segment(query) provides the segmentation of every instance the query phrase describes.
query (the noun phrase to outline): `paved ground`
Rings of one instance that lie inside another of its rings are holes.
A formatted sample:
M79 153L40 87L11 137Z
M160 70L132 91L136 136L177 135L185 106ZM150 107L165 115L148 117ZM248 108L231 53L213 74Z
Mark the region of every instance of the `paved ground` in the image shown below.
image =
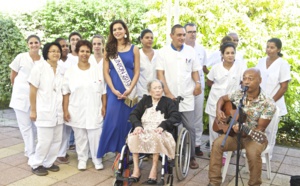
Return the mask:
M104 159L104 163L105 169L101 171L96 171L90 159L88 162L88 169L85 171L81 171L77 170L77 162L76 153L71 151L67 152L70 156L70 164L60 164L61 171L55 173L51 172L45 177L40 177L31 173L31 169L27 164L27 159L23 154L24 146L21 135L17 127L14 112L10 110L0 110L0 186L4 185L25 186L44 186L48 185L59 186L104 186L111 185L114 179L114 175L111 168L114 158L114 154L108 154ZM276 146L271 163L272 171L270 180L267 179L265 165L263 165L262 176L263 182L262 186L272 185L289 186L290 175L300 175L300 149L295 149L286 147ZM187 178L179 183L176 179L174 185L179 186L185 185L190 186L203 186L208 184L208 169L209 159L207 155L208 151L205 147L205 143L209 136L203 136L203 141L202 150L206 152L203 157L196 159L201 168L194 170L190 170ZM224 186L228 185L231 186L235 185L235 157L233 157L225 180ZM245 173L244 158L241 158L240 166L241 172L239 183L239 185L246 185L249 178L248 173ZM149 162L144 162L142 166L142 177L140 183L133 185L138 185L147 180L149 172L151 166Z

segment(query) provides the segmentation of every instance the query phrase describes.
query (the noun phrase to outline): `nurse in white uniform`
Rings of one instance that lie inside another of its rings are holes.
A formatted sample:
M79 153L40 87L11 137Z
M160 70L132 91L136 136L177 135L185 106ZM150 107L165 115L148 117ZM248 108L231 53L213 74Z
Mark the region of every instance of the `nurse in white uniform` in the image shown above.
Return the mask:
M102 72L103 70L103 54L105 43L104 37L100 35L94 35L91 41L93 48L93 55L92 53L89 59L89 63L93 65L97 65L100 69Z
M139 100L141 100L144 94L148 94L147 88L147 84L154 79L156 79L156 71L155 67L157 58L157 51L152 48L153 42L153 34L151 30L147 29L146 29L142 31L140 36L140 40L143 46L144 47L139 50L140 54L140 76L137 83L137 92Z
M62 102L62 94L61 90L63 78L57 65L58 61L61 57L62 49L58 43L53 42L45 45L43 49L43 56L45 60L34 66L28 79L30 86L30 119L35 122L37 129L37 144L34 156L31 156L28 162L32 169L33 173L39 176L46 176L50 170L54 172L59 171L59 166L54 165L62 140L63 121Z
M60 149L58 155L57 160L56 160L58 163L65 164L69 163L69 159L68 161L69 156L67 154L67 150L69 147L69 141L72 129L71 127L65 124L63 124L63 128L62 141ZM72 62L70 57L68 57L69 51L69 47L68 43L65 39L61 38L58 38L54 41L58 43L59 43L62 49L62 54L61 58L58 62L58 64L60 71L60 72L63 77L65 73L67 69L68 69L72 66Z
M34 65L38 63L43 60L39 54L39 50L41 45L39 36L34 35L30 35L27 39L27 43L29 50L29 52L18 54L16 58L12 62L9 66L11 69L11 76L10 74L11 83L13 86L11 101L9 106L15 110L16 116L19 128L23 138L25 147L25 156L29 157L34 154L36 145L35 141L36 137L36 128L34 124L30 119L29 114L30 114L30 110L29 91L30 87L27 80Z
M78 155L78 170L85 170L88 158L89 149L91 153L92 160L97 170L103 169L102 158L97 158L97 151L98 149L100 136L102 132L103 118L105 114L106 105L101 100L106 93L106 89L103 77L103 73L97 68L88 62L92 49L92 44L86 40L80 40L76 45L76 50L79 60L78 65L72 67L68 69L64 77L63 88L63 102L64 118L68 125L73 128L76 142L76 151Z
M216 106L218 99L222 96L232 92L239 89L243 74L246 69L244 65L235 61L235 46L232 42L228 42L222 44L220 48L222 55L223 62L217 64L213 66L211 70L207 76L207 85L211 87L205 111L209 116L209 126L210 146L211 150L214 140L218 137L218 133L214 132L212 128L214 121L216 117Z
M278 128L278 124L281 116L287 115L287 110L284 98L284 95L288 88L288 84L291 79L290 66L287 61L283 59L281 53L282 43L280 39L276 38L271 38L273 39L268 40L266 49L267 57L261 58L258 63L256 67L260 70L262 79L262 81L260 85L263 91L269 96L273 98L276 103L276 105L279 109L279 115L273 118L267 128L266 131L270 148L270 158L272 157L273 149L275 145L276 141L276 136Z

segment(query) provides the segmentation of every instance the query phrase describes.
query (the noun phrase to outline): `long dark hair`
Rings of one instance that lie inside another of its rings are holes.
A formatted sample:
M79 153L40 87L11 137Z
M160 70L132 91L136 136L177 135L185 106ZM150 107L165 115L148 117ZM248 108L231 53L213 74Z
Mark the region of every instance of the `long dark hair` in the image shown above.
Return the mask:
M122 44L124 44L126 45L130 43L130 39L128 28L124 21L120 20L115 20L115 21L111 23L109 29L110 27L110 32L109 34L107 43L105 48L106 50L106 59L109 60L109 58L116 58L117 56L118 51L117 48L117 39L114 37L113 32L113 26L118 23L120 23L125 30L126 32L127 37L123 39L126 41Z

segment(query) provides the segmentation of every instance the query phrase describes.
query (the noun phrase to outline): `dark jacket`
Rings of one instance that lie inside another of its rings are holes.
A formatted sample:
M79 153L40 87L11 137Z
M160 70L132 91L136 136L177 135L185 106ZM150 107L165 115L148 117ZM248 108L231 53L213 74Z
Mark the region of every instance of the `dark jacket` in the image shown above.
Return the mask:
M175 123L177 123L181 122L181 117L179 112L178 111L174 101L169 98L162 96L162 97L158 103L157 108L156 106L156 111L160 110L166 120L162 121L160 125L157 127L161 127L164 129L162 130L167 130L168 132L172 132ZM141 119L146 109L152 107L152 97L150 96L144 95L143 97L137 105L135 109L130 113L129 119L132 124L134 128L139 126L142 127Z

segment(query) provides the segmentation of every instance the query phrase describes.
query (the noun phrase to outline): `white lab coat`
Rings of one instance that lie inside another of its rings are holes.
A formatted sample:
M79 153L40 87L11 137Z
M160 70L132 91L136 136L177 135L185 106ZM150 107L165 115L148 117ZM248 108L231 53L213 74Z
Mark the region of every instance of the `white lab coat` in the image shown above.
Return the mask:
M147 89L147 85L151 80L156 79L156 66L157 56L158 54L156 50L154 50L154 55L151 61L149 60L148 56L145 55L142 49L140 49L140 75L137 84L137 93L140 101L144 94L149 94Z
M180 96L184 98L184 100L180 102L179 107L179 112L194 111L194 97L193 92L195 87L195 83L191 76L192 72L201 70L201 65L195 61L196 54L194 49L190 46L184 44L182 51L177 51L172 48L171 45L168 45L159 50L158 58L156 64L156 70L163 70L165 76L166 82L171 92L175 97Z

